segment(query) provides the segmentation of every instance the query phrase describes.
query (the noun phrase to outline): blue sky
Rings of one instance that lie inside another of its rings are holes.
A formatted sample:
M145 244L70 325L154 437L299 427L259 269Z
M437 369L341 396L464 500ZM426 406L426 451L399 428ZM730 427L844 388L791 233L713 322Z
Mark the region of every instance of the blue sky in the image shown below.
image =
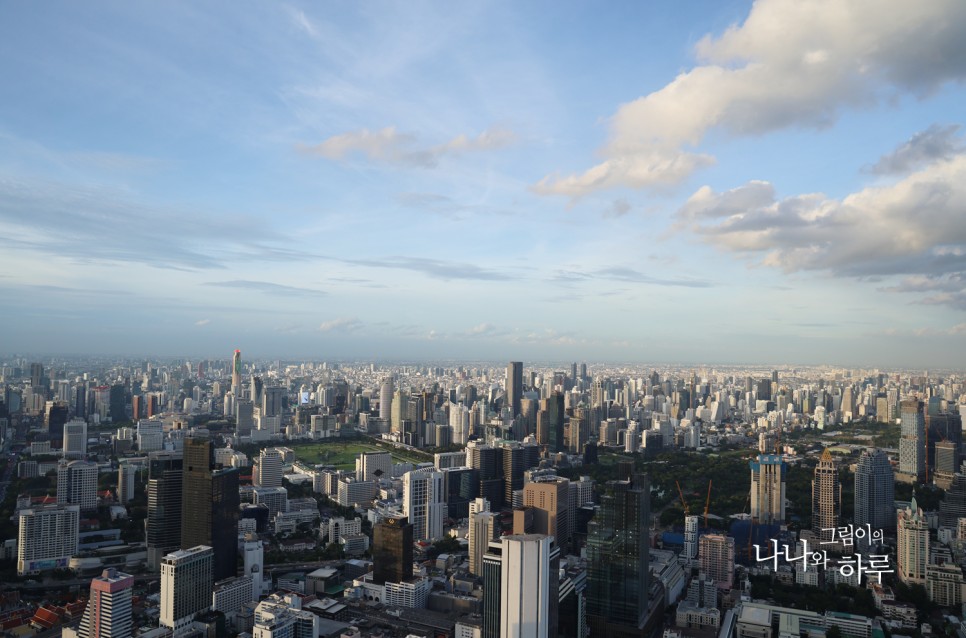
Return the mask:
M247 3L6 3L0 11L0 324L4 351L217 355L238 347L255 356L835 363L849 365L959 366L966 342L966 156L962 128L966 58L966 5L960 2L762 0L758 2L630 3Z

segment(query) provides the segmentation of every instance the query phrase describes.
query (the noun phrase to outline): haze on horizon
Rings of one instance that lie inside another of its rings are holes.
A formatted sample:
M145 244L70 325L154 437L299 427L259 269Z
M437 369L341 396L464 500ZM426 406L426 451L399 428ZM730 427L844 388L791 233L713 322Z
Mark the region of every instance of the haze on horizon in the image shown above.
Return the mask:
M3 352L225 357L236 347L254 357L307 359L754 362L926 368L961 367L966 345L966 150L962 128L966 88L966 4L959 2L737 0L724 2L613 4L481 2L467 5L388 3L354 5L248 4L11 3L0 12L0 345Z

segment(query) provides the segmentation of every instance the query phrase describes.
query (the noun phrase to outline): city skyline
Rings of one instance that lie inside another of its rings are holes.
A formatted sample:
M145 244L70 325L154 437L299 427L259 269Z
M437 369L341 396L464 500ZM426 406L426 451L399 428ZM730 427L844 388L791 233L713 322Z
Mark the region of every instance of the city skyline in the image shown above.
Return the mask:
M966 161L961 105L966 97L966 5L949 0L926 3L760 1L610 6L485 3L465 6L381 4L327 8L292 5L74 5L11 5L0 23L0 142L0 327L7 349L46 353L217 357L238 348L249 356L388 361L477 360L752 363L929 368L954 367L966 342L966 226L962 222Z

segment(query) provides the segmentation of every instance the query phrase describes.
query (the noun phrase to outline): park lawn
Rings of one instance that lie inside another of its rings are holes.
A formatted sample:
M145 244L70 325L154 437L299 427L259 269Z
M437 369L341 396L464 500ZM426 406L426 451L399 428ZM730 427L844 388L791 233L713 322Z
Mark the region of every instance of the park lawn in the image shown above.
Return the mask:
M393 450L387 450L374 444L354 442L323 442L291 446L295 453L297 459L309 464L323 464L332 465L339 469L354 469L355 461L359 454L366 452L374 452L391 451L393 463L411 462L412 458L401 455Z

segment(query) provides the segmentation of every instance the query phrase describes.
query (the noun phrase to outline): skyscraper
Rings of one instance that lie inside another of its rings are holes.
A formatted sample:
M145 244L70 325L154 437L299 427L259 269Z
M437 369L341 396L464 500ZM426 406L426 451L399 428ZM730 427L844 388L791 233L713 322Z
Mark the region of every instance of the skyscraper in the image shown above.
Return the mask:
M906 509L898 510L897 519L897 574L900 580L907 584L917 584L926 585L926 568L929 562L929 529L927 521L914 496Z
M471 513L470 518L468 537L469 543L469 572L475 575L482 576L483 558L491 541L497 538L498 527L496 514L489 511Z
M523 390L522 375L522 362L510 362L507 367L506 388L506 406L511 409L511 416L516 417L521 412L521 402Z
M820 462L816 466L812 483L812 530L823 541L833 541L835 537L835 528L838 524L841 513L841 487L836 466L827 447L823 452Z
M47 401L45 405L45 424L49 437L52 448L59 449L63 448L64 431L64 427L68 420L69 412L68 403L56 401Z
M600 507L594 519L588 524L587 551L588 562L587 615L592 636L602 636L643 627L647 614L649 556L648 544L650 488L647 476L638 474L631 479L610 481L605 485Z
M402 582L412 578L413 568L413 546L414 538L413 525L405 518L390 518L377 523L373 529L373 580L378 584L384 584L388 582Z
M926 459L926 443L924 426L923 403L914 397L900 401L900 414L901 422L899 446L899 472L907 481L921 482L925 479Z
M74 504L80 506L81 512L92 512L97 510L97 483L98 471L97 464L85 461L72 461L68 463L61 462L57 469L57 504Z
M894 491L894 477L892 467L886 454L880 450L867 449L861 455L858 461L855 474L854 524L858 526L869 524L873 530L884 529L892 529L895 524Z
M79 533L79 524L80 508L76 505L49 505L17 511L18 523L17 564L18 576L54 569L66 568L71 557L77 552Z
M709 577L714 580L717 586L722 589L730 589L734 582L735 554L735 541L733 537L716 534L705 534L700 537L699 544L699 559L700 571L705 573Z
M751 517L761 524L783 524L785 519L785 505L786 467L780 455L760 454L756 460L749 462L751 473Z
M181 547L182 497L183 481L183 461L180 453L166 452L157 452L150 455L148 465L148 482L147 486L148 504L146 527L147 560L149 568L155 570L159 569L162 557Z
M91 580L90 596L77 633L78 638L129 638L132 634L133 625L132 616L132 597L134 581L133 576L120 572L113 568L103 570L102 575Z
M437 539L442 537L442 527L447 509L445 498L442 472L431 468L410 471L403 475L403 510L412 524L415 540Z
M558 547L567 547L570 539L569 501L570 483L566 478L554 478L556 479L527 483L524 488L524 507L534 508L534 533L553 536Z
M210 608L212 603L213 567L214 555L211 546L198 546L188 549L180 550L167 555L162 559L161 570L161 594L159 623L163 627L170 628L176 636L189 626L196 614Z
M232 378L231 391L234 397L238 399L242 397L241 375L241 355L240 350L236 349L234 352L232 359Z
M551 537L539 534L503 536L503 548L501 562L500 612L501 616L500 638L546 638L556 636L556 610L551 608L551 598L556 599L558 586L557 569L553 559L559 556L559 550L553 546Z
M257 463L257 467L254 473L254 484L261 487L281 487L284 461L281 452L276 448L264 448L260 454Z
M379 416L383 419L389 419L391 414L391 408L393 393L393 381L392 377L386 377L383 381L380 388L380 393Z
M214 575L216 581L236 575L238 512L240 501L237 469L215 466L213 445L208 438L190 437L184 440L182 498L182 520L181 547L185 549L203 545L214 549Z

